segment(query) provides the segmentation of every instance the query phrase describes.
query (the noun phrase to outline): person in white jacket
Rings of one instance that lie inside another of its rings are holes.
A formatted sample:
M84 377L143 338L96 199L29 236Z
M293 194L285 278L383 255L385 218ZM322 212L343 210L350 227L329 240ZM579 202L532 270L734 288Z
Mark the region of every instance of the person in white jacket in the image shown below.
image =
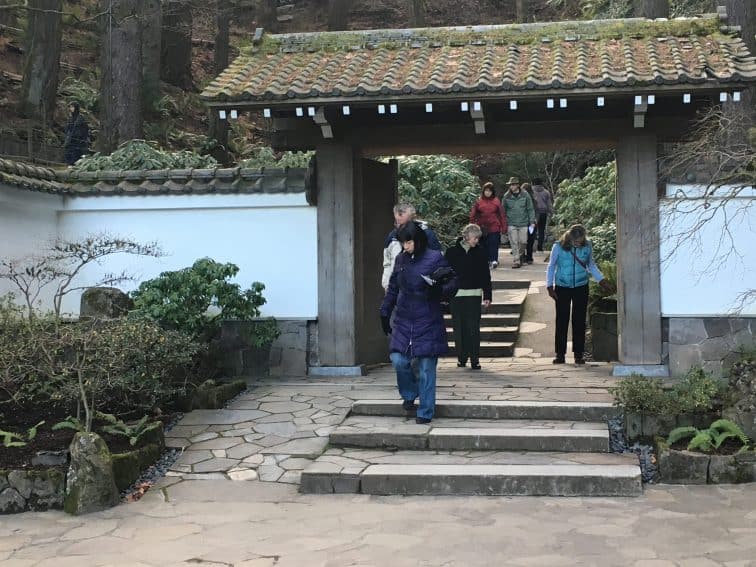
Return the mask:
M428 248L441 251L441 246L437 237L425 221L416 219L416 209L413 204L405 203L401 203L394 206L393 210L394 218L394 227L387 237L384 243L383 256L383 270L381 283L385 292L388 289L389 281L392 274L397 256L402 252L402 247L397 238L397 231L399 227L413 220L419 223L428 238Z

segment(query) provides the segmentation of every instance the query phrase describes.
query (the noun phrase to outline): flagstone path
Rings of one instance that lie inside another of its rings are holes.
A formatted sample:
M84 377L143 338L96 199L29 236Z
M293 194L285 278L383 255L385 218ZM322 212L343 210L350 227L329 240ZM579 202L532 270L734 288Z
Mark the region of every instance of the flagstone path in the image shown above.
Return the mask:
M184 450L167 475L173 480L223 480L275 482L298 485L301 471L326 450L329 434L345 420L354 400L397 399L394 374L389 365L372 370L368 377L336 379L295 378L259 382L224 410L196 410L187 414L167 435L167 445ZM511 359L482 359L483 370L479 372L457 368L453 361L439 362L438 400L475 400L612 401L606 388L614 382L608 364L590 364L580 368L569 365L556 368L545 358ZM335 455L339 449L330 449Z

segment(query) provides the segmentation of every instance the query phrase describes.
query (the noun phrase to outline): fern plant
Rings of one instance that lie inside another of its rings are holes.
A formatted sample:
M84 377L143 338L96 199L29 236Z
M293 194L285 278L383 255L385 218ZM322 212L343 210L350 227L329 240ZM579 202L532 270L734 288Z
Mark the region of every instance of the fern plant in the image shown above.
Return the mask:
M146 415L133 425L130 425L110 414L100 414L100 418L105 420L109 423L103 426L102 430L112 435L127 437L131 446L135 446L144 435L156 429L160 426L160 422L148 422L148 416Z
M52 430L56 431L65 429L69 429L78 432L83 432L86 430L86 426L84 422L77 417L72 416L68 416L66 419L53 425Z
M726 419L719 419L711 424L709 428L701 430L691 426L679 427L673 430L670 434L667 440L668 446L688 438L691 438L687 446L687 450L692 451L697 451L705 453L710 453L720 448L725 441L729 439L737 439L742 445L740 451L747 450L749 443L749 439L736 423Z
M41 421L27 430L26 434L0 430L0 437L3 437L3 446L7 448L20 447L25 446L36 438L39 427L45 423L45 421Z

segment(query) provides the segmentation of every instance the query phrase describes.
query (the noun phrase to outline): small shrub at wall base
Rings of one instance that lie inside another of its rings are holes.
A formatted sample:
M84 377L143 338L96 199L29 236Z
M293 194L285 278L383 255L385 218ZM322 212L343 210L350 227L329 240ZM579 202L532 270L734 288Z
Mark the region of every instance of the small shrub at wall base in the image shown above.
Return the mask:
M615 403L627 412L645 414L675 416L690 414L708 413L716 409L721 409L721 401L725 386L700 368L694 367L677 383L669 388L665 388L661 379L635 375L622 379L616 387L609 389L615 399Z

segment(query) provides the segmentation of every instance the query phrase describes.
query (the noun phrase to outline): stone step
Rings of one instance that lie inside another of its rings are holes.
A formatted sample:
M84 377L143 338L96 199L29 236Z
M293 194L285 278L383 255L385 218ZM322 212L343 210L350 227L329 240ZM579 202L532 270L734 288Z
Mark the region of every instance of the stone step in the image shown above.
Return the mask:
M480 331L480 339L484 342L516 342L519 327L515 326L489 327L485 327L481 326ZM453 328L447 326L447 338L450 342L454 340Z
M523 289L527 290L530 285L530 280L492 280L492 286L493 290L505 290L503 289L512 290Z
M519 314L494 314L484 313L481 317L481 326L486 328L499 327L516 327L518 328L520 320ZM445 315L444 319L448 330L452 327L452 320L451 315Z
M616 416L618 409L610 402L565 402L543 401L494 401L462 400L438 400L435 408L436 418L507 420L555 420L601 422ZM350 415L406 417L407 412L401 407L401 401L393 400L356 400L352 406Z
M642 492L640 469L637 457L630 455L577 453L499 452L480 453L458 452L398 451L393 453L364 450L346 450L330 449L304 470L301 477L300 491L306 493L360 493L382 495L476 495L545 496L639 496Z
M514 352L515 343L511 341L485 341L480 344L480 353L481 358L486 357L509 357L513 356ZM449 345L449 350L445 356L448 357L456 357L456 352L454 343L450 340Z
M421 450L524 451L609 452L609 433L607 423L589 422L514 420L435 419L431 424L424 425L416 424L413 418L404 420L390 417L370 416L350 416L330 434L330 446L373 448L387 448Z

